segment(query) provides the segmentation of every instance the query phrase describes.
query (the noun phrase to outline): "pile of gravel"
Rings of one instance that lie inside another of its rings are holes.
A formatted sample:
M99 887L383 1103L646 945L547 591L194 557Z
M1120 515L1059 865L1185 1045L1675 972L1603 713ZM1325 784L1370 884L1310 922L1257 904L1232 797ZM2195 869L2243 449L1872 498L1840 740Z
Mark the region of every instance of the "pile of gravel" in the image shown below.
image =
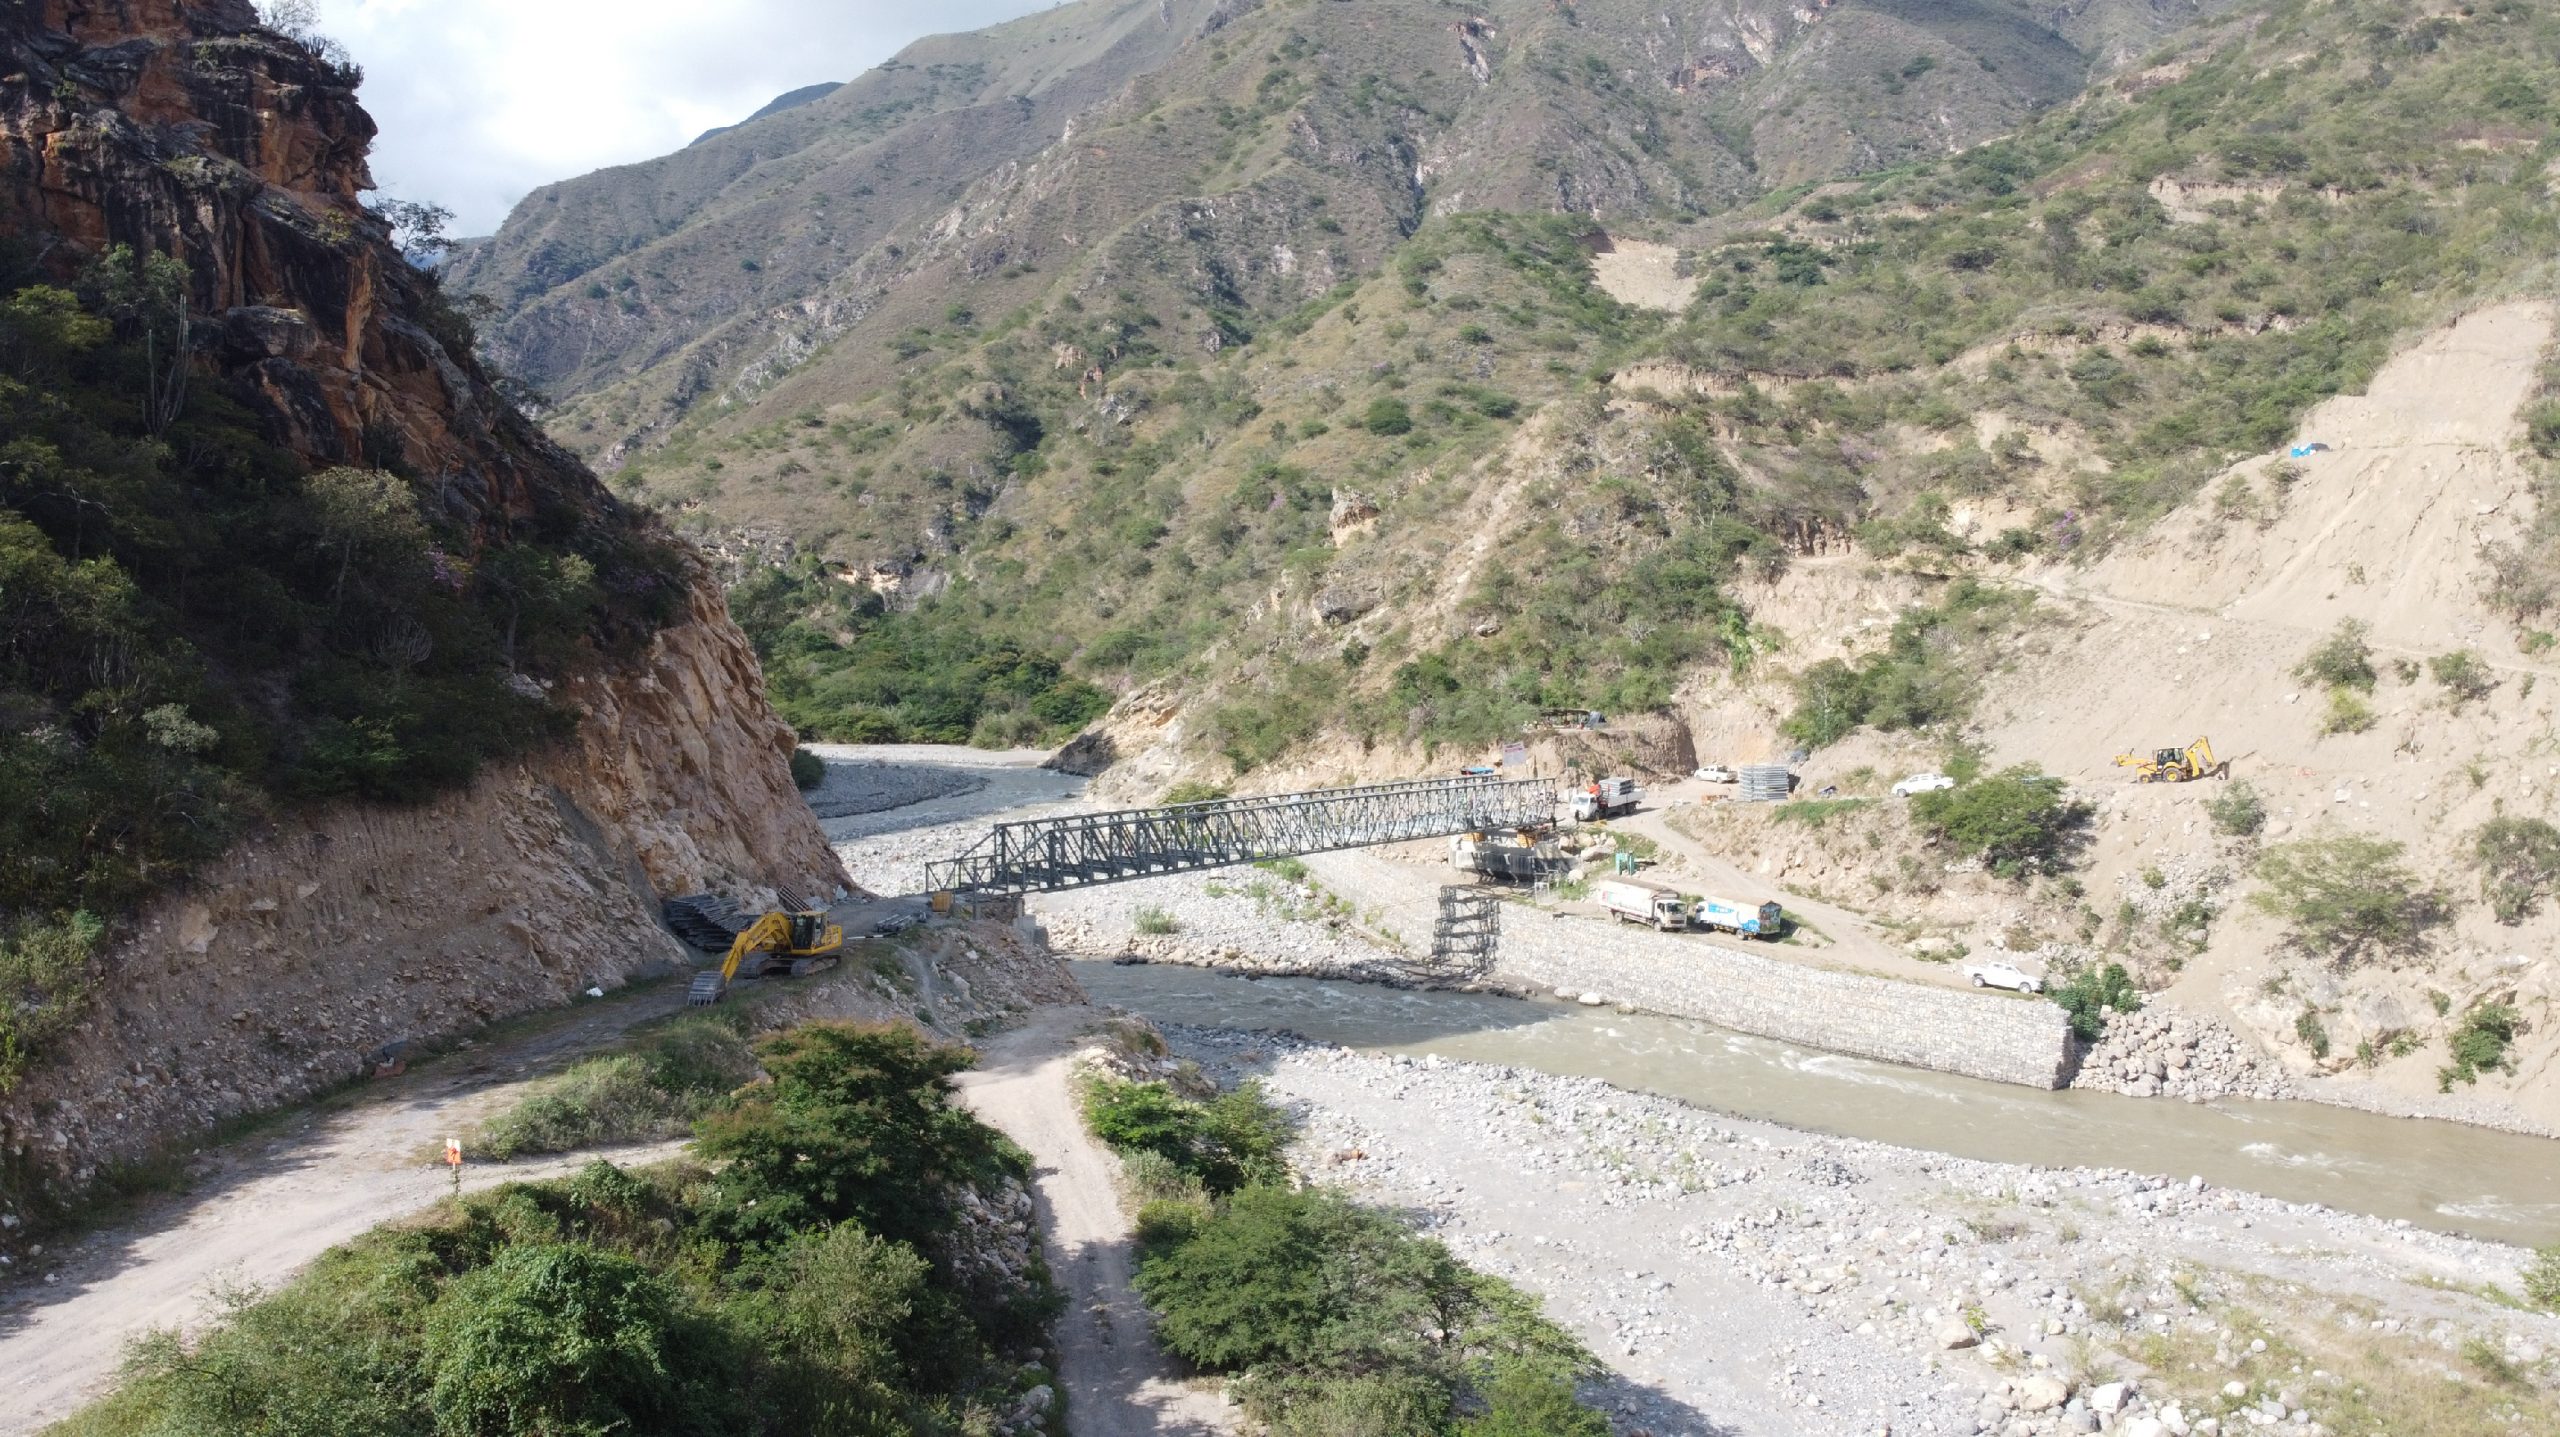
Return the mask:
M2277 1099L2301 1097L2281 1068L2253 1045L2216 1021L2156 1003L2131 1014L2112 1014L2103 1039L2086 1052L2071 1086L2141 1097L2166 1096L2202 1102L2228 1098Z

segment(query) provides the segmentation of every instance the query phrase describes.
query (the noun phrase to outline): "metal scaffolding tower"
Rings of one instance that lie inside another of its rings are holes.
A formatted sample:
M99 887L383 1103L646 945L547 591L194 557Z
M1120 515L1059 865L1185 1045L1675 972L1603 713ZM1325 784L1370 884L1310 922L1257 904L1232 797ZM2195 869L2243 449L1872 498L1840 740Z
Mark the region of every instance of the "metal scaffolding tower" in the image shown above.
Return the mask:
M1061 817L997 825L978 845L956 859L928 865L928 883L935 891L1038 892L1313 853L1468 833L1516 829L1553 822L1556 790L1550 781L1457 777Z
M1439 893L1439 913L1433 929L1433 976L1441 978L1481 976L1493 970L1499 946L1502 900L1492 889L1470 886L1443 886Z

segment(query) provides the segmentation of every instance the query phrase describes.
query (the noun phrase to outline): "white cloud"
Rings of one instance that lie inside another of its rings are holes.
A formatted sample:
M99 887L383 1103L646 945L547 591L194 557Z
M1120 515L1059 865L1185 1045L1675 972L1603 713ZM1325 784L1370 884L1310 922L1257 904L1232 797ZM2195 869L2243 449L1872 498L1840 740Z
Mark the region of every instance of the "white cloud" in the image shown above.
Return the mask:
M361 97L381 128L372 163L378 184L401 198L442 203L457 212L456 234L490 233L523 195L542 183L671 152L709 128L738 122L778 94L817 82L850 80L924 34L972 29L1043 7L1049 0L945 0L930 6L879 0L319 0L321 28L344 44L367 73Z

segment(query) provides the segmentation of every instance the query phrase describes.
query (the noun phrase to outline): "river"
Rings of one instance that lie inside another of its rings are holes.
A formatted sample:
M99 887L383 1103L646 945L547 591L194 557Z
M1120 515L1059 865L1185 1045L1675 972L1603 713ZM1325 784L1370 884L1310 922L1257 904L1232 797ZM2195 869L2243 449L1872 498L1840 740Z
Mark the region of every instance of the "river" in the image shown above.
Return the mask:
M1810 1130L2007 1163L2108 1168L2203 1178L2209 1183L2526 1245L2560 1242L2560 1142L2447 1123L2398 1119L2308 1102L2189 1103L2085 1091L2048 1092L1807 1050L1683 1020L1480 994L1398 990L1322 979L1247 979L1203 969L1082 962L1072 965L1095 1001L1127 1008L1159 1022L1288 1031L1357 1049L1442 1057L1595 1078L1727 1112Z

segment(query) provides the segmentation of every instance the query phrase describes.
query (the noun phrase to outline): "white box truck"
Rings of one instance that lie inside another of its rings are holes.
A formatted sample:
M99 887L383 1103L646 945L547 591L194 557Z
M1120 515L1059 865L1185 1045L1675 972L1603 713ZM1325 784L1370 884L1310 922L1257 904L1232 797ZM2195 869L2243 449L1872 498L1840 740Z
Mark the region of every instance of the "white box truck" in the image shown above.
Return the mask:
M1616 922L1634 921L1646 923L1661 931L1685 930L1689 922L1689 906L1678 892L1664 886L1639 880L1616 878L1601 881L1594 890L1595 896Z
M1691 908L1692 919L1699 927L1729 931L1745 938L1757 937L1773 942L1784 934L1784 913L1781 903L1770 901L1756 905L1729 902L1713 897L1700 897Z

